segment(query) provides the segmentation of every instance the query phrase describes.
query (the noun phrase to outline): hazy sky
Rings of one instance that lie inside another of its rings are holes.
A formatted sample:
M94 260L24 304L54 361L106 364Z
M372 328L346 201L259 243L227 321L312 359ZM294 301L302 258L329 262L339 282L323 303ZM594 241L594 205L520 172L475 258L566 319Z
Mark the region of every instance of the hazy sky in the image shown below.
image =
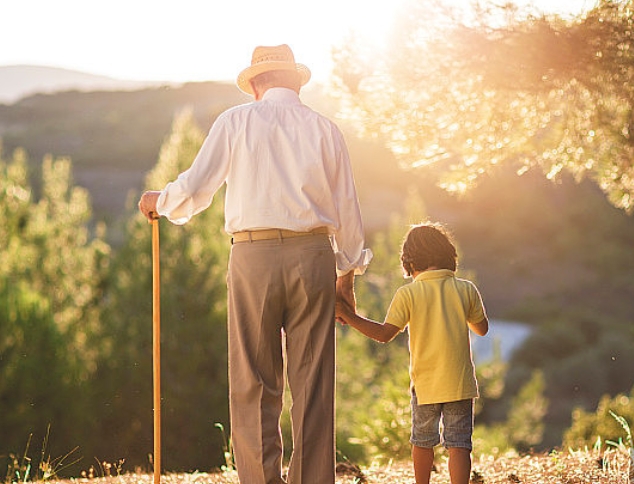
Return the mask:
M103 0L0 0L0 65L30 64L63 67L123 79L184 81L213 80L233 80L240 70L248 66L253 48L258 45L290 44L297 60L309 66L315 78L325 79L330 70L330 55L332 46L340 43L350 29L378 40L386 29L395 9L403 4L403 0ZM538 6L543 5L560 10L580 10L593 0L532 0ZM446 0L454 3L467 0Z

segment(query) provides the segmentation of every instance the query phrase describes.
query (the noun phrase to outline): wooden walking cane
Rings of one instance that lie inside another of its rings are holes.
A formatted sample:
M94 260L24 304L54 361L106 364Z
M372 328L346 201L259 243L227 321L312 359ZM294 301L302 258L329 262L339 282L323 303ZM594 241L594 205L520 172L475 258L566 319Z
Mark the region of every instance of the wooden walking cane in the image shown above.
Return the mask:
M153 280L153 397L154 419L154 448L153 452L154 484L160 484L161 464L161 402L160 379L160 289L159 236L159 218L154 215L151 222L152 226L152 258Z

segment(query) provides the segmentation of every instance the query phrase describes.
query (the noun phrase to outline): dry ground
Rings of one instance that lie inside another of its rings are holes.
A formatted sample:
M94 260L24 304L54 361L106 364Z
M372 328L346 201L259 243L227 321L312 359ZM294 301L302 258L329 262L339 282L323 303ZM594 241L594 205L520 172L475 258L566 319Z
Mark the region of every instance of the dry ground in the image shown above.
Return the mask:
M524 456L510 455L495 458L486 456L473 461L472 484L608 484L627 484L627 457L617 452L609 452L601 456L594 451L578 451ZM372 466L360 469L355 466L342 466L337 476L337 484L415 484L411 462ZM161 477L161 484L238 484L237 474L233 472L167 474ZM70 481L57 481L57 484L132 484L153 484L153 475L129 473L114 477L103 477L91 479L74 479ZM437 466L437 471L432 476L431 484L450 484L446 462L442 458Z

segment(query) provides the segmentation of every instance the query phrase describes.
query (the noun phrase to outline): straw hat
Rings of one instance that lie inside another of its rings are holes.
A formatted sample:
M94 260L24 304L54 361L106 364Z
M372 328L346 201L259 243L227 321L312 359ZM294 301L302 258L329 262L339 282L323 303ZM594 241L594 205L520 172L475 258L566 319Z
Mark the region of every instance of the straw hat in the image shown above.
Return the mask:
M305 65L295 62L294 56L289 46L285 44L277 46L259 46L255 48L252 57L251 66L243 70L239 75L237 79L237 86L244 92L248 94L254 94L250 84L251 79L262 73L274 70L289 70L296 71L300 76L301 86L305 85L309 80L311 76L311 72Z

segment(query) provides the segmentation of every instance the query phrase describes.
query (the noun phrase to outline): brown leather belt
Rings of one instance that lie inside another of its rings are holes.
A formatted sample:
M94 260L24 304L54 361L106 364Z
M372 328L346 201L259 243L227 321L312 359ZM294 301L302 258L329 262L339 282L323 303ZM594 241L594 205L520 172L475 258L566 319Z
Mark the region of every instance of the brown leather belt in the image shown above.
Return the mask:
M258 241L276 239L284 239L314 235L327 235L329 230L325 227L319 227L310 231L304 232L299 232L283 229L270 229L247 231L237 232L232 235L232 241L233 243Z

